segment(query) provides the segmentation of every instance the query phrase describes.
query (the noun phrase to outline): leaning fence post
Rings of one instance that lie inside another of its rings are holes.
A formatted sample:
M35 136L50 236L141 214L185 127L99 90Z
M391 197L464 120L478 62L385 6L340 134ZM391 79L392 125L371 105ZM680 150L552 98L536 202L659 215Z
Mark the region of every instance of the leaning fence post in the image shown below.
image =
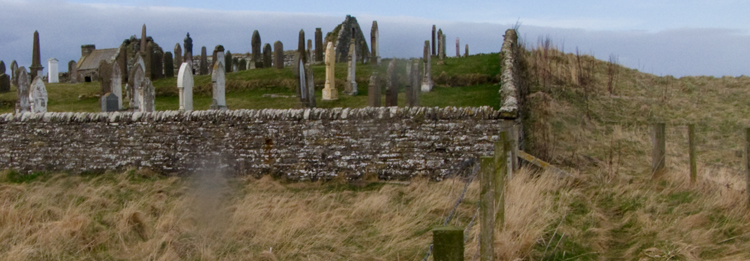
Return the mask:
M745 147L745 158L746 178L746 194L748 198L748 206L750 209L750 128L746 128L745 130L746 134Z
M691 184L695 183L697 179L697 166L696 162L695 139L695 124L689 124L688 127L689 150L690 164L690 178Z
M433 234L434 258L435 261L464 261L464 233L463 228L452 226L441 226L435 228L432 230Z
M506 174L509 180L511 175L507 174L513 169L509 166L513 164L509 162L508 154L509 155L510 140L508 138L508 132L504 131L500 133L500 140L495 143L495 151L494 160L495 172L494 199L496 211L495 221L495 226L499 229L503 229L504 225L504 205L505 197L504 192L505 190Z
M653 136L653 144L652 167L652 178L658 177L662 174L665 169L665 162L666 144L665 140L666 136L665 127L665 123L657 123L654 125Z
M480 260L493 260L494 252L493 248L494 240L494 221L495 217L494 204L494 183L495 173L493 164L494 158L490 157L482 157L480 160L480 185L481 189L480 196L480 221L481 225L480 238Z

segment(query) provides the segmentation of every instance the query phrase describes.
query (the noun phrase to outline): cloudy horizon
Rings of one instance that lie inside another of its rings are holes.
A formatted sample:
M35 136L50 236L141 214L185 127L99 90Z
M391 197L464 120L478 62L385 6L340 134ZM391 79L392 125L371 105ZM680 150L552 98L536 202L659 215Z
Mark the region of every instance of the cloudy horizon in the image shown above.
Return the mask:
M503 33L517 22L521 24L519 34L528 45L534 45L539 37L549 37L555 46L567 52L574 52L576 48L603 60L612 55L618 56L621 65L658 75L686 76L690 75L733 76L747 75L750 40L747 29L719 24L708 24L703 28L692 22L672 27L661 25L639 28L638 24L625 26L629 22L617 17L607 20L597 17L562 18L551 20L532 16L498 19L492 21L482 14L485 10L465 20L455 16L417 14L412 16L401 13L377 12L348 13L356 17L368 41L371 21L378 20L382 58L406 58L421 56L424 41L430 38L433 23L445 32L448 44L447 56L455 55L455 38L460 38L461 54L465 44L469 44L470 54L499 52ZM307 39L314 39L315 28L321 27L324 35L344 20L347 13L321 12L315 15L316 8L306 12L283 12L270 9L255 11L208 9L201 7L126 5L103 3L76 3L64 1L14 1L0 0L4 7L0 12L5 21L24 21L7 23L0 30L0 58L8 67L13 59L21 66L29 66L31 62L33 31L38 30L40 34L42 65L46 67L46 60L53 57L60 61L60 72L67 71L67 61L80 59L80 45L95 44L98 49L118 47L122 41L133 35L140 37L141 25L146 24L148 34L166 51L172 51L176 42L181 45L186 33L190 31L196 55L204 45L210 51L216 45L220 44L233 53L250 53L250 39L254 30L258 30L263 43L283 42L285 51L295 49L299 30L304 29Z

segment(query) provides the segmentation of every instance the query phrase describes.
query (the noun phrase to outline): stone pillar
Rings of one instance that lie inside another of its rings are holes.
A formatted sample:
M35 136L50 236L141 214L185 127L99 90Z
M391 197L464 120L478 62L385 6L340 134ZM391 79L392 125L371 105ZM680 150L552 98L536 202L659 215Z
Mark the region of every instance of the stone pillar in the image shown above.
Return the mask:
M177 85L179 92L179 111L193 111L193 91L194 83L192 71L192 66L187 63L182 63L178 72Z
M72 83L77 83L77 64L75 61L71 60L68 64L69 82Z
M443 38L443 34L442 29L438 29L437 36L437 55L440 60L443 48L443 44L444 44L442 40Z
M300 57L303 61L303 63L307 63L305 52L305 34L304 30L301 29L299 33L298 43L298 47L297 50Z
M147 38L146 27L144 23L142 27L142 32L140 42L140 47L139 51L142 53L146 52L147 50Z
M271 68L272 66L272 52L271 45L267 43L266 43L263 48L263 67L266 68ZM283 65L283 60L282 63Z
M16 105L16 110L15 108L16 113L22 113L31 112L31 106L29 100L29 90L30 86L29 75L26 71L25 67L19 67L17 74L17 97L18 99Z
M429 41L425 41L424 54L423 62L424 64L423 74L421 86L421 91L424 92L428 92L432 90L433 85L431 77L431 63L430 59L431 57L429 53Z
M208 73L208 64L207 60L206 47L204 46L202 46L201 51L200 64L199 71L200 75L207 75Z
M378 79L378 73L376 72L372 72L372 74L370 78L370 82L368 88L368 106L371 107L380 107L381 105L381 90Z
M386 89L386 107L398 106L397 102L398 98L398 85L395 72L395 65L396 59L391 59L391 60L388 66L386 78L386 84L387 82Z
M350 44L348 61L347 70L348 68L347 75L347 79L345 85L345 92L346 94L354 96L358 94L357 88L356 77L356 57L357 59L356 48L353 40Z
M48 60L48 83L59 83L59 75L58 60L55 58L51 58L49 59Z
M442 34L441 41L440 59L440 60L444 60L446 56L446 51L447 47L446 36L445 34Z
M209 109L216 110L228 110L226 103L225 96L225 69L223 63L219 62L220 63L215 63L212 73L213 97L212 104Z
M155 112L155 89L151 80L147 77L145 77L142 86L140 94L142 95L140 99L141 103L140 112Z
M373 21L371 31L371 63L376 65L380 63L379 42L379 31L377 21Z
M431 55L434 56L436 55L436 48L435 44L436 38L436 27L434 24L432 27L431 50Z
M321 28L316 28L315 35L315 55L314 53L316 63L320 63L324 61L324 55L323 57L324 50L322 33Z
M251 40L252 53L252 57L255 64L255 68L263 68L263 63L262 59L261 46L262 43L259 34L258 30L254 30Z
M326 75L326 79L323 91L323 100L338 100L338 93L335 87L335 66L336 60L335 53L335 49L332 42L328 42L327 45L325 55Z
M33 37L33 42L32 63L30 67L29 66L30 71L30 75L31 79L33 79L37 76L41 76L43 71L43 67L41 66L40 55L40 50L39 35L38 31L35 31Z
M277 40L274 44L274 59L273 64L276 69L283 69L284 67L284 53L283 46L282 42L278 41Z

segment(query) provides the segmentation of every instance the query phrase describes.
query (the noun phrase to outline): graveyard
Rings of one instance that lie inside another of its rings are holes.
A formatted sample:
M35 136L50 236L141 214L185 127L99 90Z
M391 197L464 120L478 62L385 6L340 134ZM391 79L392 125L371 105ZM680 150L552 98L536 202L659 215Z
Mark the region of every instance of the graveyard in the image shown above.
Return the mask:
M377 37L370 38L370 48L342 38L367 39L351 16L328 36L315 31L315 49L302 30L296 51L288 42L286 53L261 42L258 31L253 32L250 55L226 52L221 45L192 56L193 44L176 45L174 54L165 52L146 35L124 41L122 50L140 50L135 54L117 56L114 63L81 74L94 78L113 72L112 80L65 82L63 73L56 84L37 76L39 63L21 71L7 92L0 93L0 165L0 251L7 260L437 260L449 255L434 237L442 229L455 231L460 251L455 260L665 260L748 260L750 227L747 173L748 108L750 77L658 76L620 65L615 57L605 62L587 54L562 52L546 38L536 43L517 38L519 27L508 29L495 52L467 55L446 55L446 33L435 26L418 59L379 58ZM162 52L167 67L153 66L151 54ZM232 56L250 59L232 70ZM382 35L374 21L371 35Z

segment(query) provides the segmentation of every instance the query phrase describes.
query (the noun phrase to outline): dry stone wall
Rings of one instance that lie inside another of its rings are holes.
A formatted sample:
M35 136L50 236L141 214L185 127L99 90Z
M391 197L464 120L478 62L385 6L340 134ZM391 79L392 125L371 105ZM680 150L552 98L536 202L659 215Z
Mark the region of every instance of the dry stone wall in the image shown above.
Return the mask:
M406 179L418 175L440 180L466 159L493 154L493 142L497 140L503 124L500 111L487 107L475 108L430 108L420 107L402 108L333 109L318 109L203 111L182 112L168 111L147 113L131 112L91 113L42 113L0 114L0 138L4 144L0 149L0 167L26 173L41 171L60 171L72 173L101 172L108 170L122 171L131 168L147 168L164 174L183 175L198 171L221 171L237 175L255 175L272 174L300 180L327 178L343 175L351 179L375 174L384 179Z

